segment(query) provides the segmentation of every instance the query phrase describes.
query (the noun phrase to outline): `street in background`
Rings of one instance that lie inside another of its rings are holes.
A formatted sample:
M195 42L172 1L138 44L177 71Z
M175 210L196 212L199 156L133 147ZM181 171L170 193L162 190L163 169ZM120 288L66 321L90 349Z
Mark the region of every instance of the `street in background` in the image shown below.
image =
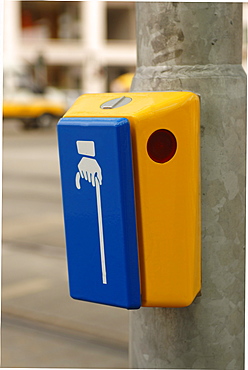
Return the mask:
M2 367L36 367L121 368L128 368L128 311L121 309L72 300L69 296L68 287L63 225L56 133L55 128L48 130L35 130L23 131L19 121L10 121L4 126L3 147L3 241L2 316Z

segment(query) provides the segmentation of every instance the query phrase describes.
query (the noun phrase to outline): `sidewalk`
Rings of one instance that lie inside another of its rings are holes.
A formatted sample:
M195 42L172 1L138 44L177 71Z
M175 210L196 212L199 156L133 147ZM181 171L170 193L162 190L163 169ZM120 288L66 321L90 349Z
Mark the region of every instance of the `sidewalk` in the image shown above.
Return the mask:
M128 368L128 310L73 300L69 296L67 285L67 277L66 262L63 248L46 246L18 245L4 244L2 251L3 278L2 287L2 367L19 367L100 368Z

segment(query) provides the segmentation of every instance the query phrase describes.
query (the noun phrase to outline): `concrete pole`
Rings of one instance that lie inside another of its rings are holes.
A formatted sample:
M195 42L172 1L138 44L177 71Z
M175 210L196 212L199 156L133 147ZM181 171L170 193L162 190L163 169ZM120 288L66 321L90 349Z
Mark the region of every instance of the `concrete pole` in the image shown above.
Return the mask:
M137 7L137 20L138 64L132 88L133 91L149 91L188 90L201 95L201 120L202 208L202 296L197 298L191 306L182 309L160 308L142 308L131 313L130 348L131 368L195 369L225 369L242 370L244 365L244 277L245 219L245 168L246 76L241 66L242 50L242 3L202 3L138 2Z

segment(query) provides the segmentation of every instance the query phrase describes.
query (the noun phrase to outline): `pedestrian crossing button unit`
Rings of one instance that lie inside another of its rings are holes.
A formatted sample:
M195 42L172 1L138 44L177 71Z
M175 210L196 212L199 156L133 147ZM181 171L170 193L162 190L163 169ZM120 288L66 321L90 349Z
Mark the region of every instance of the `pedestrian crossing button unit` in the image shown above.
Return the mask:
M200 110L199 96L191 92L141 92L139 93L125 93L87 94L80 96L58 123L58 136L68 269L70 294L72 298L132 309L142 307L184 307L190 305L201 290L201 233L200 200Z

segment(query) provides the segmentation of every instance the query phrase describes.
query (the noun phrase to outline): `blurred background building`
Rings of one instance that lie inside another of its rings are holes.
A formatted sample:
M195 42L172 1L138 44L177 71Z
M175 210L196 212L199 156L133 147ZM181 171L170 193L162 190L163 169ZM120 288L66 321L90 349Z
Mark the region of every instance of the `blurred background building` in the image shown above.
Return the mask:
M34 83L41 88L47 85L62 89L69 94L74 92L85 93L103 92L110 91L112 81L121 74L134 71L136 63L135 23L135 3L127 1L5 1L4 44L4 85L10 87L17 84L16 79L20 80L21 74L26 82ZM18 73L13 73L14 68Z
M119 89L115 84L111 85L115 78L125 73L134 73L136 62L135 22L135 2L122 1L18 1L5 1L4 44L4 85L9 87L20 83L21 75L26 84L30 83L42 90L43 86L53 86L63 90L69 95L85 93L104 92ZM244 3L244 31L243 38L244 42L243 57L246 70L247 29L247 3ZM12 70L18 71L18 77Z

